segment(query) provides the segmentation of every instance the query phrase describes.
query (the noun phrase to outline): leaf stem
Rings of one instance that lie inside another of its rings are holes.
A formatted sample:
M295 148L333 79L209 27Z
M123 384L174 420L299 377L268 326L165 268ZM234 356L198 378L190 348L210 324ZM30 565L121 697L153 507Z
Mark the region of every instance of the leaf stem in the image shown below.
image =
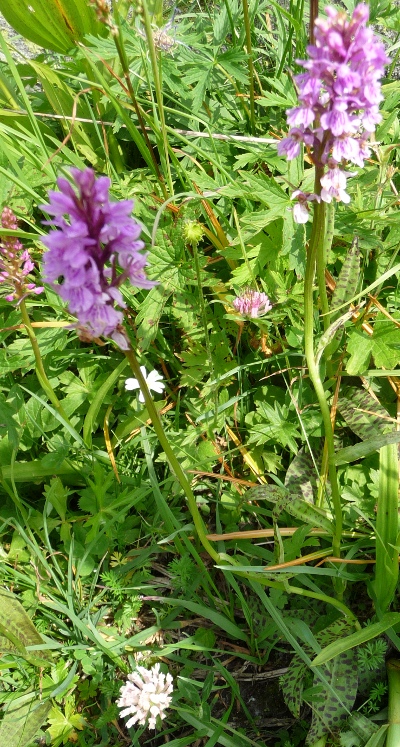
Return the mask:
M172 469L186 496L189 508L197 534L201 543L208 554L218 563L220 559L218 552L212 546L207 537L206 529L196 503L196 500L191 488L189 481L183 471L178 459L175 455L163 428L161 420L150 393L133 350L124 351L132 371L140 386L141 391L144 397L147 410L159 441L166 455Z

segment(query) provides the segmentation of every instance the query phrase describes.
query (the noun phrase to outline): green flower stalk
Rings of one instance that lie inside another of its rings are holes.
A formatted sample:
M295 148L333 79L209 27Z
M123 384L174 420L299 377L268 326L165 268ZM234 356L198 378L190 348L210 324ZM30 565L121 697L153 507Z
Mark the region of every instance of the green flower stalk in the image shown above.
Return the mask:
M54 228L42 241L49 248L44 257L45 277L59 295L68 302L71 313L76 314L78 321L75 326L80 337L87 342L103 335L112 339L125 354L139 386L156 434L174 473L185 494L198 536L204 548L216 562L220 557L207 539L204 525L188 480L167 438L144 375L131 348L130 340L122 324L123 312L115 307L123 309L125 305L119 288L126 281L139 288L150 288L156 284L146 276L147 254L142 252L144 244L140 239L141 227L131 216L133 203L129 201L114 202L109 199L110 180L105 177L96 177L92 169L71 169L72 183L64 178L58 178L59 192L49 191L49 204L41 207L53 218L45 222Z
M352 174L345 169L349 162L361 167L370 154L367 140L381 119L378 108L381 99L380 80L388 61L382 44L367 25L369 14L368 7L361 2L354 10L350 19L345 12L326 7L327 19L317 18L311 36L313 42L308 48L309 59L299 62L305 71L295 77L298 88L298 105L286 112L290 129L287 137L278 143L278 153L290 160L299 157L303 143L315 168L314 194L295 191L292 196L297 200L293 210L293 219L299 223L306 223L310 216L309 203L314 202L313 221L308 251L305 277L304 314L305 353L310 377L316 393L323 420L334 517L333 552L336 557L340 557L342 530L342 510L335 461L334 436L327 396L315 352L314 335L314 280L317 276L324 331L330 326L329 307L325 282L325 271L334 229L334 213L332 207L334 201L348 203L350 198L346 191L347 180ZM336 590L339 596L344 585L336 582ZM323 490L325 475L322 471L320 486Z

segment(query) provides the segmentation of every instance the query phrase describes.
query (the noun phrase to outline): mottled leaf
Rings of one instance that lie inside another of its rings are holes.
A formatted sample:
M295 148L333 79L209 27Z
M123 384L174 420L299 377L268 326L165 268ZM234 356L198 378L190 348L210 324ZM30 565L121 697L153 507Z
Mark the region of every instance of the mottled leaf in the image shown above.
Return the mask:
M9 747L26 747L30 745L37 732L46 720L51 707L51 701L41 702L25 696L21 696L10 703L0 724L0 744Z
M280 685L285 702L289 709L296 718L300 718L300 712L303 700L303 692L306 675L310 672L308 666L299 656L294 655L287 672L280 677Z
M350 247L341 269L332 297L331 306L331 318L333 322L340 314L339 306L340 308L356 294L359 281L360 271L360 254L357 236L353 241ZM338 310L334 313L337 308Z
M9 640L19 654L33 663L39 666L49 666L51 661L51 656L46 652L38 652L33 655L26 650L27 646L44 644L43 639L37 631L31 620L18 600L12 593L4 589L0 589L0 634Z
M324 666L322 670L324 675L331 685L336 695L330 689L325 691L322 698L312 704L313 708L312 723L306 739L306 745L312 745L324 735L336 728L343 719L347 717L354 703L357 693L358 680L356 651L347 651L334 659L328 666ZM314 681L315 686L320 684L320 679L316 677Z
M280 513L284 510L299 520L314 527L319 527L332 534L332 523L328 518L324 510L308 503L302 498L292 493L288 489L279 487L275 485L262 485L247 491L246 497L250 500L268 500L275 504L273 512L273 518L276 521Z
M318 458L320 454L314 454L314 460L309 452L301 449L291 462L286 473L285 480L285 487L293 494L297 493L303 497L303 499L309 503L314 503L317 489L317 469L315 465L318 464Z
M338 404L339 411L346 423L356 435L364 441L379 434L384 434L393 429L393 425L388 420L389 415L386 409L366 390L354 387L349 387L339 399Z

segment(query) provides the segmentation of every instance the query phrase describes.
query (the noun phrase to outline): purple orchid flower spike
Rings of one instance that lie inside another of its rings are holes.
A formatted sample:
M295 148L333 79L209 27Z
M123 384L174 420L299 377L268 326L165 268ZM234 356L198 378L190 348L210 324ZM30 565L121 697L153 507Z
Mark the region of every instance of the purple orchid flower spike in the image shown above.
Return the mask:
M2 236L0 244L0 283L11 289L11 292L5 296L6 300L11 302L16 301L18 305L27 296L32 293L37 295L43 292L44 288L36 285L29 277L34 268L34 264L29 253L15 236ZM1 216L1 225L3 229L17 230L18 226L17 218L11 209L6 206L3 210Z
M78 317L77 331L82 340L88 341L104 335L112 338L121 349L128 350L129 342L122 324L123 312L115 307L115 303L122 310L125 306L119 286L126 280L138 288L150 288L157 284L146 277L147 254L142 252L145 244L140 240L141 226L131 216L133 201L111 202L109 198L110 180L106 177L96 177L94 171L89 168L82 171L76 168L71 168L72 183L61 176L57 181L60 192L49 191L49 204L40 207L53 218L45 223L56 228L42 239L48 249L44 256L44 278L69 305L69 311Z
M320 168L328 165L328 171L321 181L322 186L321 199L326 202L336 201L349 202L349 197L346 191L347 178L352 175L343 169L344 162L350 162L361 167L370 154L367 141L381 119L379 104L382 99L380 80L384 73L385 65L389 62L382 44L367 25L369 14L368 6L360 2L354 10L350 19L344 11L328 6L326 10L327 19L318 18L315 22L315 44L308 47L309 60L296 60L306 71L294 77L298 87L299 105L287 111L287 119L290 129L287 137L278 144L278 153L291 160L300 155L301 143L305 145L314 164ZM301 214L305 222L306 213L304 209Z

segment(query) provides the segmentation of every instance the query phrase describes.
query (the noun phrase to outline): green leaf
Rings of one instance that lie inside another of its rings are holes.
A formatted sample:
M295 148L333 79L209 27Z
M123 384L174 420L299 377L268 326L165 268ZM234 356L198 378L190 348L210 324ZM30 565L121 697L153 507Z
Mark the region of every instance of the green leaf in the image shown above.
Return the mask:
M393 599L397 584L399 574L398 547L398 506L399 484L398 449L396 443L381 447L380 454L379 483L379 491L377 508L376 531L376 554L375 577L373 585L377 609L383 613L389 606Z
M275 503L274 514L276 518L284 510L300 520L314 527L319 527L331 534L333 530L332 524L322 509L309 503L302 498L294 495L285 488L280 488L275 485L264 485L248 490L245 497L249 500L259 500L264 499Z
M0 11L12 27L22 36L40 46L57 52L66 53L78 42L83 41L86 34L105 35L107 30L97 19L94 10L86 0L39 0L13 0L11 4L9 0L0 0Z
M338 692L337 697L330 689L324 691L321 698L312 702L312 723L306 739L306 745L312 745L325 734L338 727L339 723L346 717L354 704L357 693L358 679L356 659L356 652L348 651L338 655L328 667L324 667L326 677L332 686L333 690ZM314 685L319 685L319 679L314 679Z
M285 477L285 486L292 494L299 494L308 503L314 503L314 496L316 495L317 485L318 470L316 466L316 454L313 459L309 452L302 448L291 462L287 470Z
M373 438L363 441L352 446L341 449L336 453L334 460L335 464L338 465L346 464L366 456L390 444L396 444L400 442L400 431L393 431L377 438Z
M8 438L10 443L14 448L18 448L18 439L17 422L14 418L15 410L7 403L3 394L0 394L0 435L3 429L7 429Z
M14 645L20 656L24 657L36 666L50 666L52 661L51 654L45 651L40 657L29 653L27 646L39 646L44 644L43 639L37 631L31 620L18 600L12 593L4 589L0 589L0 634L5 637Z
M158 596L157 601L174 606L182 607L206 619L210 620L218 627L233 637L243 641L247 641L246 633L234 623L222 614L206 606L183 599L163 598Z
M37 732L46 720L51 707L51 701L42 702L32 699L37 697L33 695L28 700L26 696L18 697L10 703L0 724L0 744L9 747L26 747L31 744Z
M121 375L128 364L127 359L123 359L119 364L112 372L98 390L88 410L84 421L83 430L83 439L86 445L90 448L92 444L92 433L94 428L94 424L105 397Z
M300 659L299 655L294 655L287 672L279 678L280 685L285 702L287 706L296 718L300 718L300 713L303 700L303 692L305 679L309 669L306 663Z
M364 441L368 440L378 434L384 434L393 427L388 421L389 413L369 391L354 387L350 387L339 397L338 408L347 425L351 428L356 435Z
M69 492L63 485L59 477L51 479L50 484L45 486L44 491L47 500L55 509L63 522L65 520L67 505L67 500Z
M341 307L349 301L356 293L360 275L360 253L357 237L353 241L342 266L332 297L331 308L331 312L335 312L337 308ZM339 311L331 314L332 322L336 317L340 315Z
M346 370L349 375L357 375L363 373L368 367L370 358L374 345L372 338L362 331L357 330L353 330L349 335L347 350L350 355L350 357L346 365Z
M330 644L323 649L312 662L312 666L319 666L329 661L340 654L380 635L387 630L400 622L400 613L385 613L380 621L371 625L344 638L342 638Z

